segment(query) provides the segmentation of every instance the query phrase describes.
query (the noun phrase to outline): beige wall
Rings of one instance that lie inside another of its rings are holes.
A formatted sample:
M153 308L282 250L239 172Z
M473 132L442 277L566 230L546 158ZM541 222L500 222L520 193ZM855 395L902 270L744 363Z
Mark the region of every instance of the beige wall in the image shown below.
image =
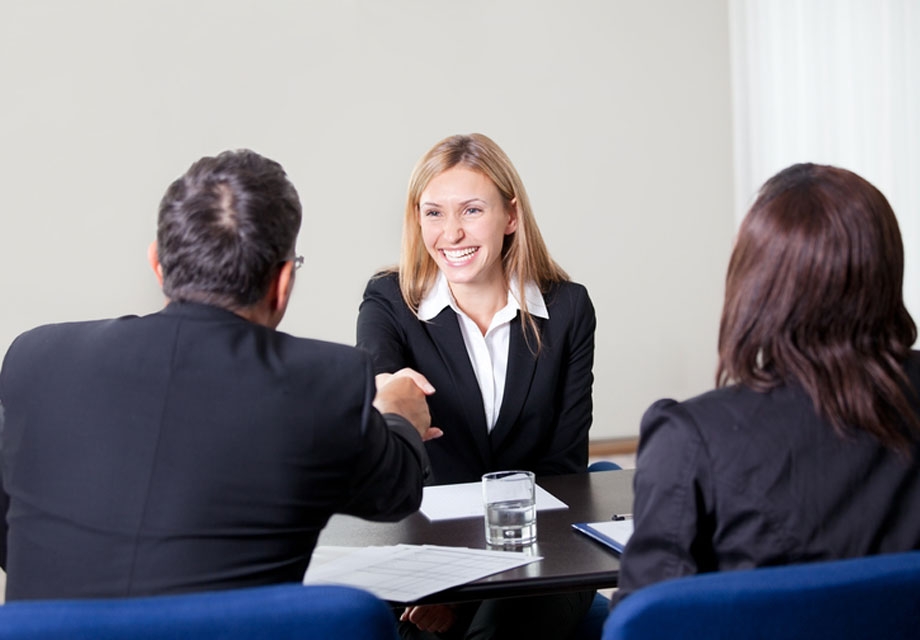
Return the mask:
M232 147L250 147L283 163L300 191L307 214L299 245L308 260L283 330L353 344L356 310L365 281L376 268L396 261L404 187L413 163L432 143L449 134L481 130L509 152L523 177L551 251L576 280L587 284L598 311L594 438L635 436L643 409L658 396L684 397L711 387L722 280L733 232L728 23L726 0L604 0L376 1L110 0L12 0L0 11L0 195L0 352L19 332L40 323L155 311L162 301L144 258L154 233L156 205L166 185L198 157Z

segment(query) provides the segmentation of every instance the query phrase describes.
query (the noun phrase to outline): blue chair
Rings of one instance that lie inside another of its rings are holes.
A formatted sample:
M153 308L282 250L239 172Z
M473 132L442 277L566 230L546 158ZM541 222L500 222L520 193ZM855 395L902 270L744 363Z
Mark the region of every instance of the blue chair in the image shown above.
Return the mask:
M591 472L601 471L620 470L623 468L616 463L611 461L605 460L599 460L588 465L588 471Z
M874 638L893 640L920 637L920 550L854 559L709 574L670 580L641 589L623 600L604 623L603 640L658 640L678 638L812 640L816 638L847 640Z
M0 639L19 640L216 640L317 640L351 638L398 640L394 615L386 604L368 592L349 587L337 586L286 584L252 588L178 595L113 599L18 601L0 606Z

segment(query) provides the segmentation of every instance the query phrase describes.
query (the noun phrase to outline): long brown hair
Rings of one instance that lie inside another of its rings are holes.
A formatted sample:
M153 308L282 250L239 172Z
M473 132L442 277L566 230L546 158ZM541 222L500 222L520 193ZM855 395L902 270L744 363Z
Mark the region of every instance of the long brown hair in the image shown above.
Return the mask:
M420 230L419 205L422 194L432 179L454 166L462 166L482 173L494 183L500 193L506 208L517 207L518 219L516 231L505 237L502 253L502 267L506 279L516 278L519 289L517 295L521 310L522 326L529 327L539 346L540 340L533 318L528 309L524 289L526 283L533 282L545 293L551 284L570 279L563 269L551 258L535 220L526 191L520 178L509 158L497 144L485 135L474 133L448 137L435 145L417 163L410 177L405 212L399 274L400 287L405 303L416 313L421 300L433 284L437 275L438 267L425 248Z
M866 180L844 168L798 163L768 179L741 225L729 265L719 339L719 364L716 377L719 387L736 381L761 392L791 381L804 387L816 409L841 435L858 428L873 434L886 445L905 452L910 431L920 431L920 421L911 406L909 388L903 366L917 337L917 328L902 302L903 248L896 217L883 194Z

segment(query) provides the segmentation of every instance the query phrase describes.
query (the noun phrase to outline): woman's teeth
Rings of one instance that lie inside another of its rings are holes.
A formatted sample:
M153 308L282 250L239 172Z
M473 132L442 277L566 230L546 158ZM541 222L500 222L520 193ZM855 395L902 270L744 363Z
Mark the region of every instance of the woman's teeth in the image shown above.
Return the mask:
M443 253L448 260L454 261L458 261L470 256L476 252L477 248L473 247L457 250L442 250Z

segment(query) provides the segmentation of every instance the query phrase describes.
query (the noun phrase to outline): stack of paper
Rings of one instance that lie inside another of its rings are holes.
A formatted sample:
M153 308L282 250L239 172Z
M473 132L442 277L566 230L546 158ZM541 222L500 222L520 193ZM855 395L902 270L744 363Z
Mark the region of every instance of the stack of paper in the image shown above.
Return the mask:
M355 548L321 546L316 548L303 580L303 584L341 584L365 589L383 599L394 602L412 602L430 594L543 559L538 556L529 556L519 552L508 552L428 545L406 545Z

